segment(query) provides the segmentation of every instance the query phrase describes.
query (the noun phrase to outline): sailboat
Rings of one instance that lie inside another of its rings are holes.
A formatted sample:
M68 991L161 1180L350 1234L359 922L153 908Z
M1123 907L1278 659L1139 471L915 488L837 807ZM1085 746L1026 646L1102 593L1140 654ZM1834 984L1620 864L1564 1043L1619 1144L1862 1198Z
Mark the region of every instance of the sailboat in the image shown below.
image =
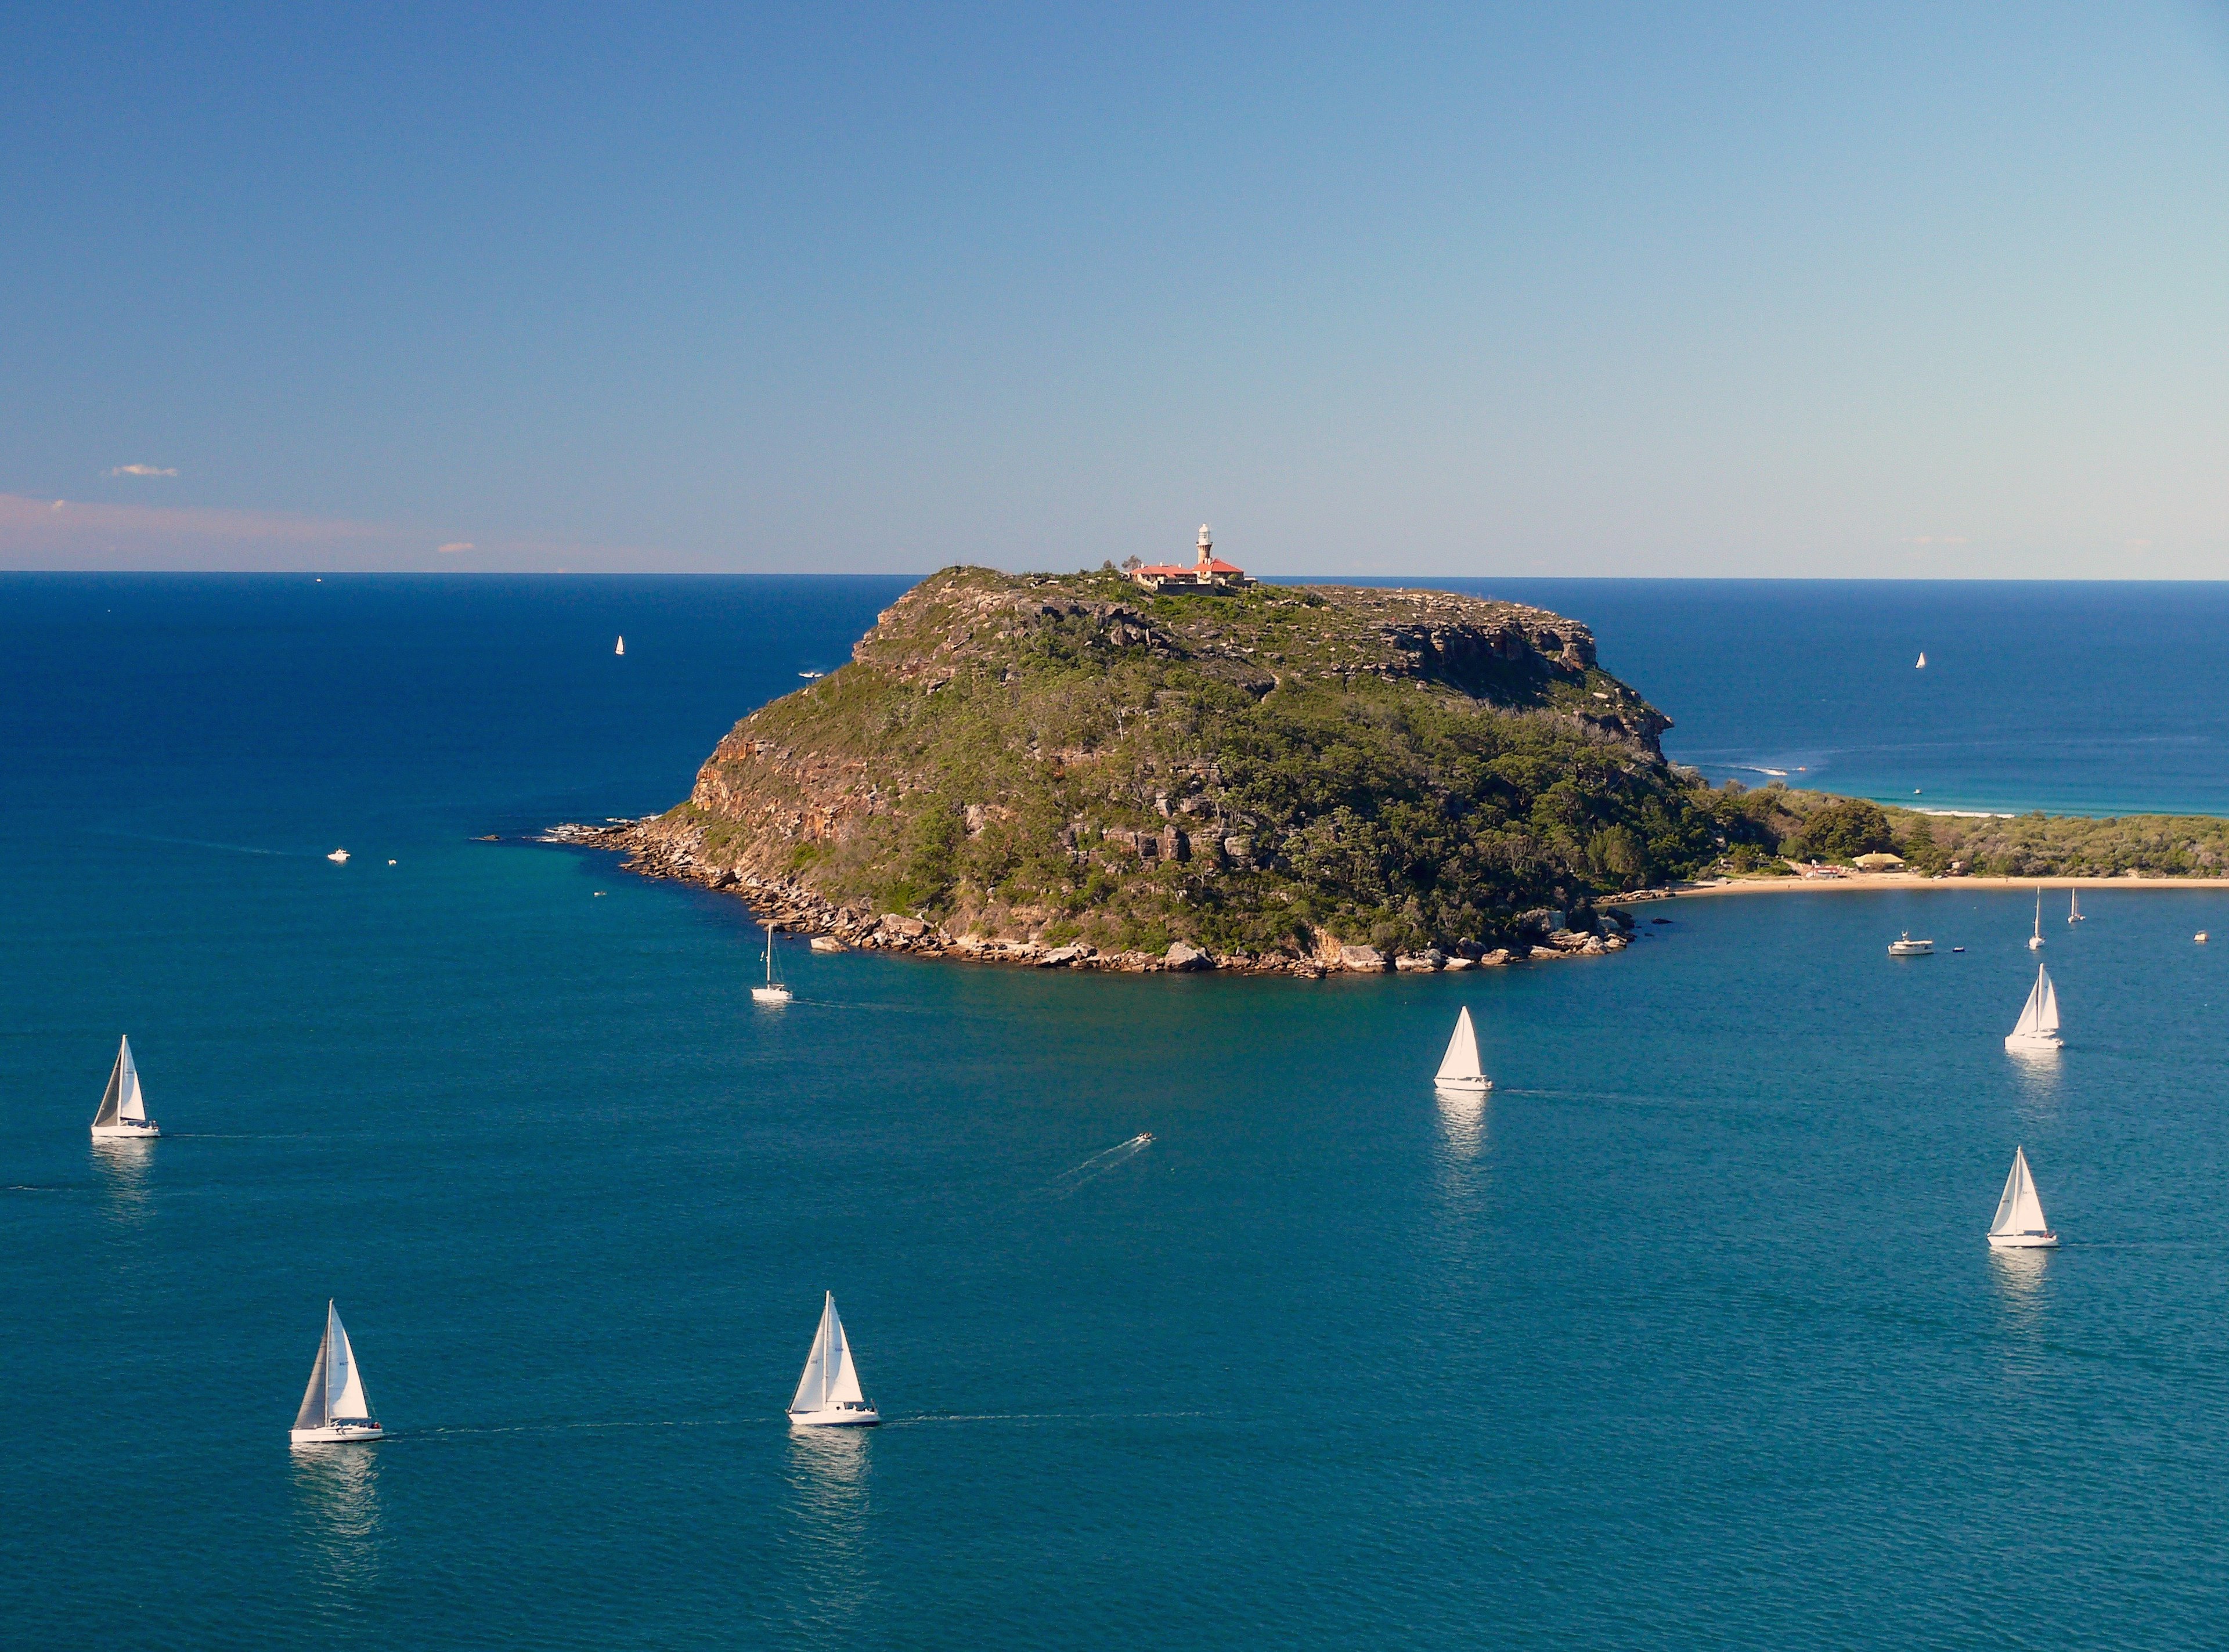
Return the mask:
M2023 1148L2016 1147L2015 1156L1987 1237L1994 1249L2030 1249L2057 1248L2059 1237L2049 1228Z
M626 652L623 633L618 637L615 650L615 655L623 657Z
M1924 669L1927 664L1925 652L1922 651L1918 655L1915 669Z
M1473 1023L1466 1006L1460 1010L1458 1019L1434 1083L1436 1088L1457 1091L1481 1093L1492 1090L1492 1081L1484 1074Z
M2070 924L2082 922L2084 919L2079 910L2078 900L2078 889L2070 889L2071 900L2070 913L2067 920Z
M157 1123L146 1117L143 1093L127 1036L120 1039L119 1050L90 1133L94 1139L154 1139L161 1135Z
M2040 890L2039 885L2036 897L2034 927L2027 946L2030 950L2040 950L2046 945L2040 931Z
M752 987L754 1001L764 1004L785 1004L792 1001L793 994L787 986L775 980L773 971L774 923L770 920L765 925L767 931L767 980L765 985Z
M826 1295L822 1319L787 1415L793 1426L871 1425L880 1422L879 1414L863 1394L846 1335L831 1292Z
M350 852L344 848L337 848L325 857L328 860L336 864L345 864L350 858Z
M382 1430L372 1411L350 1342L333 1302L329 1301L326 1325L305 1396L291 1433L292 1445L376 1440L382 1437Z
M2005 1039L2006 1049L2015 1051L2055 1051L2062 1047L2059 1006L2054 987L2046 970L2040 964L2038 976L2014 1029Z

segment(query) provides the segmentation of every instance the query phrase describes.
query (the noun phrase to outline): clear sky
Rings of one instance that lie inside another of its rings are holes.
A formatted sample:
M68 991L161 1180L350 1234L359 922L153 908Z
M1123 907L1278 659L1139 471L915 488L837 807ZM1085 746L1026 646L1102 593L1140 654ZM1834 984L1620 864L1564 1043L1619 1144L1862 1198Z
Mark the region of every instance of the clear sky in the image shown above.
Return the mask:
M962 560L1053 569L1183 553L1204 519L1231 560L1274 573L2229 576L2229 21L2191 0L1925 4L978 7L15 5L0 25L0 566L905 571Z

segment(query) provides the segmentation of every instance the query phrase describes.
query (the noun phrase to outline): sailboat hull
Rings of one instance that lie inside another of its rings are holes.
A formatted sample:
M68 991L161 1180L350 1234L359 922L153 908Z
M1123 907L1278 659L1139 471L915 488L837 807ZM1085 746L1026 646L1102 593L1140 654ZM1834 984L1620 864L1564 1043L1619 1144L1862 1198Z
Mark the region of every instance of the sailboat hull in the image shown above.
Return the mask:
M1435 1077L1434 1085L1437 1090L1468 1095L1481 1095L1490 1091L1493 1088L1491 1078L1482 1077Z
M1988 1237L1989 1246L1998 1250L2014 1250L2059 1248L2059 1243L2055 1232L1991 1234Z
M2063 1040L2056 1035L2014 1033L2005 1038L2005 1049L2016 1053L2029 1052L2053 1053L2063 1050Z
M847 1426L870 1426L878 1424L881 1420L878 1412L870 1406L846 1406L840 1405L806 1413L788 1412L788 1421L794 1427Z
M107 1124L97 1124L90 1127L93 1139L153 1139L160 1136L160 1131L154 1121L119 1121Z
M383 1437L383 1430L378 1424L337 1424L315 1428L293 1430L290 1431L290 1442L293 1446L376 1441Z
M786 987L776 986L773 987L755 987L751 990L754 1001L763 1004L785 1004L792 1001L793 994Z

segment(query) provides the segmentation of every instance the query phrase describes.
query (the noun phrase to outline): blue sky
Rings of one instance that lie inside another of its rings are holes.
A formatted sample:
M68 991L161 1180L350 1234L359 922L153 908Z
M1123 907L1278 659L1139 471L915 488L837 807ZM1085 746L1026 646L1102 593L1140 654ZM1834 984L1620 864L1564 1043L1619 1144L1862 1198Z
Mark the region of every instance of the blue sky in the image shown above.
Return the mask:
M1182 551L1204 519L1234 561L1289 573L2223 576L2229 560L2229 24L2215 6L2011 4L996 8L13 7L0 25L0 565L901 571L965 560L1054 569Z

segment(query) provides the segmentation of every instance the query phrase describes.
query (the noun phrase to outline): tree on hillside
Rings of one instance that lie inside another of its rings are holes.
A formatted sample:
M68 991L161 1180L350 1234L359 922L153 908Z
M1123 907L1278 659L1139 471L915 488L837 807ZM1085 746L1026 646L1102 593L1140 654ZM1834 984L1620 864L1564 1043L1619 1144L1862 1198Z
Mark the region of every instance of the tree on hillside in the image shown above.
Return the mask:
M1865 853L1894 852L1894 839L1886 816L1878 804L1861 799L1845 799L1831 803L1810 815L1801 828L1783 847L1789 853L1817 858L1846 861Z

